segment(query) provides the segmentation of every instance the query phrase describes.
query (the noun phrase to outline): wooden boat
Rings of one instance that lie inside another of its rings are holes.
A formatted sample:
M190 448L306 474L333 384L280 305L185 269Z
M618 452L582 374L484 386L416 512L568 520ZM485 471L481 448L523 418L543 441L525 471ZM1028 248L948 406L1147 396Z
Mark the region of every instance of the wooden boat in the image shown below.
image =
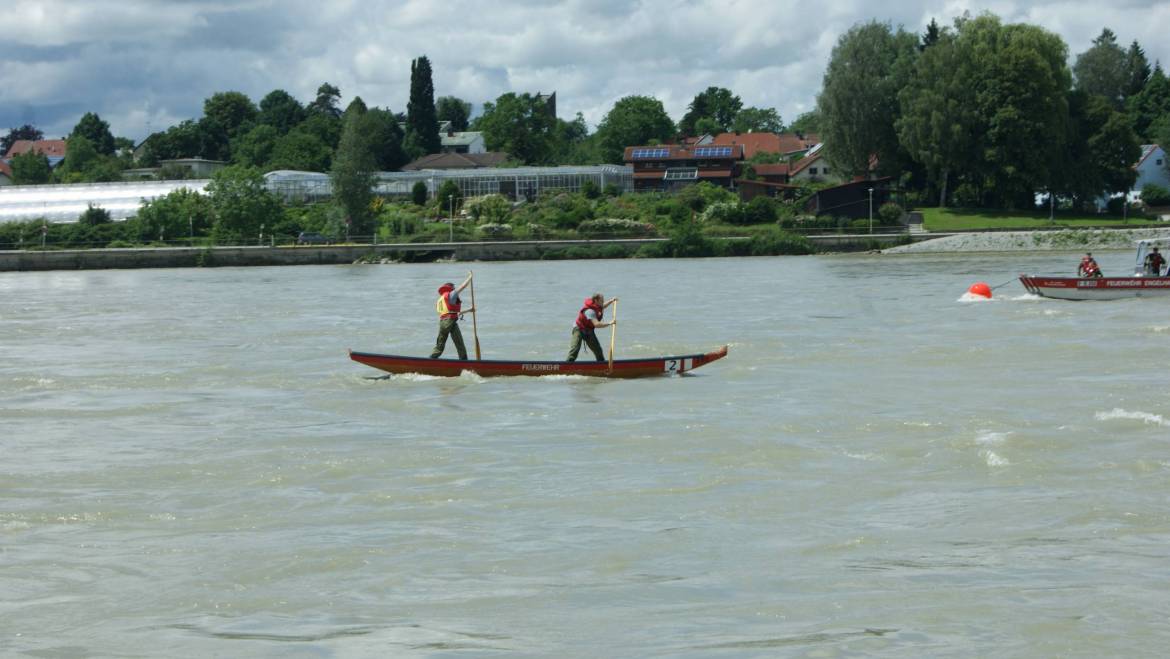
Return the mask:
M633 359L614 359L611 371L609 362L583 361L572 362L558 361L478 360L438 359L348 351L352 360L393 374L412 373L436 376L458 376L466 370L483 377L516 376L578 375L611 378L635 378L685 373L727 356L728 347L724 346L716 350L703 354Z
M1145 256L1151 247L1167 244L1170 239L1151 239L1138 241L1134 276L1116 277L1067 277L1020 274L1020 280L1025 289L1030 293L1044 297L1069 300L1105 300L1129 298L1170 296L1170 273L1162 277L1161 273L1145 272Z

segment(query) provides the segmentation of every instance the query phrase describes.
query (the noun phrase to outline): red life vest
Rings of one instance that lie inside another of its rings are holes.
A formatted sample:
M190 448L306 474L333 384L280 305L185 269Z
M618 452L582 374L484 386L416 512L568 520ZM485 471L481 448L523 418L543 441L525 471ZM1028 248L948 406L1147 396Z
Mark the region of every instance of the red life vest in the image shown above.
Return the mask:
M442 286L439 290L439 297L436 304L436 311L439 315L440 319L458 318L461 307L461 301L457 304L451 304L448 298L450 292L454 290L453 287Z
M592 310L596 313L598 322L603 318L603 307L595 302L592 298L587 298L576 319L576 327L585 333L593 333L595 329L590 319L586 317L586 311Z

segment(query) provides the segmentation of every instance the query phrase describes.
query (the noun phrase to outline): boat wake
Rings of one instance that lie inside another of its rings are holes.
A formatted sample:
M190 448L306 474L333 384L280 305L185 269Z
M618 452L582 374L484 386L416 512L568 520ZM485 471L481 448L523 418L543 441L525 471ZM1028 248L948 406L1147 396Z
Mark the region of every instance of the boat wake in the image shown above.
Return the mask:
M1096 412L1095 417L1098 421L1129 420L1140 421L1147 425L1155 425L1163 427L1170 427L1170 421L1167 421L1162 415L1138 411L1129 411L1120 408L1116 408L1107 412Z

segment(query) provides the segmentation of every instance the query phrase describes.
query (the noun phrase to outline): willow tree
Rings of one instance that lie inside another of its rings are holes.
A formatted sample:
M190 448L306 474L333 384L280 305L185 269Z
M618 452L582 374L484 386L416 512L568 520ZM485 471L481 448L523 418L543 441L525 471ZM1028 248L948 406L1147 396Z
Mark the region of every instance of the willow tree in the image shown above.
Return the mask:
M1067 137L1068 104L1071 76L1066 64L1067 48L1058 36L1032 25L1003 25L997 17L988 14L957 19L953 33L944 34L937 43L923 51L914 75L899 95L903 116L897 121L899 138L912 157L927 166L943 190L940 203L946 204L948 182L953 175L975 198L992 205L1030 205L1035 191L1050 189L1056 181L1058 161Z
M821 120L821 136L824 142L826 158L842 176L849 177L867 174L874 159L886 170L894 169L898 159L899 145L895 124L900 114L898 94L909 78L917 54L918 40L916 35L899 28L895 31L889 23L872 21L852 28L841 37L832 52L818 100L818 110Z

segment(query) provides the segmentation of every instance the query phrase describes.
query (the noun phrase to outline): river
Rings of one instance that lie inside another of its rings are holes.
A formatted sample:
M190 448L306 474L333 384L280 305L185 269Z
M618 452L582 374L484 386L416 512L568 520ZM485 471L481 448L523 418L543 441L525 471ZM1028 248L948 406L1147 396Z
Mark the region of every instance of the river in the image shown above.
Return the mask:
M1167 301L1062 302L1026 296L1014 274L1071 272L1077 253L1003 255L843 256L3 273L0 281L0 656L267 656L272 657L1157 656L1170 635L1170 389L1164 350L1170 332ZM424 356L434 343L434 289L474 267L479 337L486 358L562 359L580 300L595 291L620 296L617 357L692 353L730 344L730 355L685 377L616 381L577 378L388 377L347 359L346 349ZM969 284L1001 285L990 302L961 300ZM1097 253L1106 273L1128 270L1130 253Z

